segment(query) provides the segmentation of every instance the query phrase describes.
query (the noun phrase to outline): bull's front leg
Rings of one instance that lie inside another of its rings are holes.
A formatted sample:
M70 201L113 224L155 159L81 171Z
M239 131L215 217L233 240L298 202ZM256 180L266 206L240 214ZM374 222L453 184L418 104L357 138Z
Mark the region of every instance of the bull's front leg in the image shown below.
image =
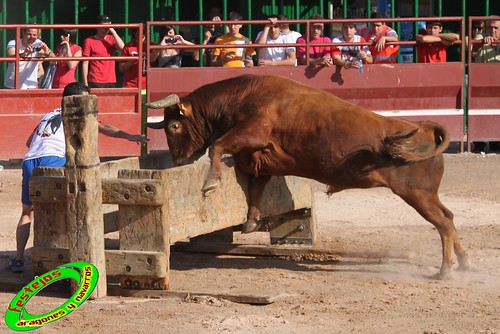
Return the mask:
M210 161L210 167L209 172L202 188L202 192L203 192L205 196L209 196L216 188L220 186L221 180L220 182L221 176L221 168L222 150L219 145L213 144L215 145L210 146L208 154Z
M263 192L265 188L271 177L272 176L261 176L257 177L251 177L249 181L249 192L247 220L243 225L242 229L242 233L249 233L257 231L260 227L261 224L260 219L260 205Z
M242 149L253 150L257 151L265 147L268 143L267 139L269 135L263 130L257 131L252 128L235 128L230 131L216 140L209 148L208 154L211 162L210 169L202 190L202 191L206 197L219 186L221 182L221 160L223 154L238 154Z

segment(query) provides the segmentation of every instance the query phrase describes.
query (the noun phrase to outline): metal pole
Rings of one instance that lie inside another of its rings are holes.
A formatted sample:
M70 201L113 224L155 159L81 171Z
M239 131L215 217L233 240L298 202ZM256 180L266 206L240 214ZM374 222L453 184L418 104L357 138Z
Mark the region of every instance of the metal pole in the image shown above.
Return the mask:
M419 17L419 0L415 0L414 7L415 17ZM418 21L415 21L414 25L414 29L415 33L414 32L414 37L415 39L418 34ZM414 51L413 54L414 63L418 62L417 58L417 54L416 47L412 50Z
M29 0L25 0L25 22L30 23L29 10Z
M50 0L49 7L49 22L50 24L54 24L54 6L55 6L54 2L55 2L54 0ZM54 29L51 29L50 32L50 45L55 45L54 40Z
M371 17L371 0L367 0L366 7L366 17L369 18Z
M442 17L442 0L438 0L438 16L441 17Z
M104 0L100 0L100 15L104 14Z
M74 20L75 24L78 24L79 22L79 0L74 0ZM77 41L78 43L78 38Z
M251 20L252 18L252 1L250 0L247 1L248 19ZM253 39L252 36L252 26L250 25L248 25L248 37L251 41Z
M348 3L347 5L348 0L344 0L343 3L343 18L346 18L347 16L347 7Z
M490 14L489 15L490 9L490 2L489 0L485 0L485 16L489 16Z
M124 13L125 16L124 21L125 23L129 23L129 0L125 0L124 5L125 6ZM129 28L125 28L124 35L125 39L129 34Z
M205 18L203 10L203 0L199 0L198 2L198 6L200 15L199 20L203 21ZM198 28L199 36L199 41L198 41L200 45L203 44L203 38L204 30L202 25L199 25L199 30ZM198 51L199 55L199 65L200 67L204 67L204 63L203 49L199 49Z

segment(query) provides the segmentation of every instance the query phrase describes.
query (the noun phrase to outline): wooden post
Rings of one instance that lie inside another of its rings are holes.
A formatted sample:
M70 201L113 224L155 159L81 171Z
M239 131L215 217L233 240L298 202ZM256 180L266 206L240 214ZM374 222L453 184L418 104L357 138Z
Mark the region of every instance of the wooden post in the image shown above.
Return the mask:
M104 231L102 201L102 194L97 139L98 141L97 99L96 95L66 96L63 101L63 122L65 134L67 160L65 170L65 174L67 182L67 192L68 236L70 256L70 261L85 261L94 264L99 272L99 280L97 286L91 296L93 299L106 296L107 292L106 271L104 248ZM76 285L72 283L72 292L76 291Z

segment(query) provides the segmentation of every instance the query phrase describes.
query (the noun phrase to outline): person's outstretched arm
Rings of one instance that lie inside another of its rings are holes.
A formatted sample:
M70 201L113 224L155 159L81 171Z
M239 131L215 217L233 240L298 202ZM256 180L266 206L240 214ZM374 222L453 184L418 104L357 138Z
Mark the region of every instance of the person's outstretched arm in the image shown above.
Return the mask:
M106 124L100 123L98 125L98 132L110 137L125 139L139 143L141 143L149 141L149 140L146 136L139 134L136 135L130 134L122 130L121 130L115 126L110 124Z

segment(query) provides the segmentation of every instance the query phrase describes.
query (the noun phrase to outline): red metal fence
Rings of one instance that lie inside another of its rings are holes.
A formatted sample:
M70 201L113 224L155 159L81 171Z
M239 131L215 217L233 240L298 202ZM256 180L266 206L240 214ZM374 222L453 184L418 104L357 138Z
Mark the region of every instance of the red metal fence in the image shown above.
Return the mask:
M26 141L44 114L60 106L63 89L32 89L28 90L12 89L0 89L0 159L15 159L22 158L27 151ZM141 133L143 120L141 114L141 87L131 88L92 89L91 93L98 96L98 102L99 120L104 123L110 123L125 131L132 133ZM104 156L124 156L141 154L141 147L135 143L105 136L99 134L99 155ZM20 41L20 31L24 28L56 29L67 28L90 29L100 27L100 25L0 25L0 29L16 29L16 40ZM140 57L116 57L54 57L42 59L43 61L70 60L95 60L99 59L116 60L140 59ZM16 62L16 70L19 65L19 43L16 43L16 57L0 57L0 61L9 62ZM112 24L116 28L139 28L142 36L142 24ZM19 87L19 80L16 75L16 87ZM138 75L142 70L140 60Z

